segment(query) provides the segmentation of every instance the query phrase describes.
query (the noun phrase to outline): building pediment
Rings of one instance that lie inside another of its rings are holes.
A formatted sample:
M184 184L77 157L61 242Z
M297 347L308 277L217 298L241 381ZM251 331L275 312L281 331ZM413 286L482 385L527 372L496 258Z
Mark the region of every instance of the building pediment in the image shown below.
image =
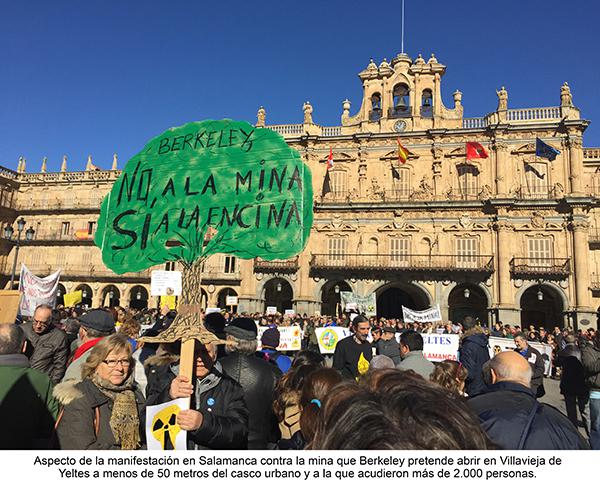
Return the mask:
M396 149L391 151L380 157L380 160L394 160L398 161L398 150ZM420 155L418 155L413 152L409 150L407 159L410 160L419 158Z
M535 143L530 143L523 145L511 151L512 154L528 154L535 153L536 147Z
M377 229L380 232L396 232L400 231L405 232L420 232L421 229L412 224L408 224L403 222L395 222L383 226Z
M445 154L445 157L449 158L453 158L466 157L466 151L465 146L461 146L456 148Z
M334 165L338 162L347 162L356 161L358 157L354 157L347 153L343 152L335 152L335 150L332 154ZM322 163L326 163L329 159L329 152L321 157L318 161Z

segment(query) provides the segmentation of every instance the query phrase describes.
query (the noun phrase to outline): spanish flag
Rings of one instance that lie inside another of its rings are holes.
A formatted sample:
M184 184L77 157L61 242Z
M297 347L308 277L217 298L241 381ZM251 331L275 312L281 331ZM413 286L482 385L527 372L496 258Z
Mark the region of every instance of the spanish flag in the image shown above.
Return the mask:
M399 137L398 139L398 157L399 161L403 164L406 163L409 153L408 149L405 148L401 143Z

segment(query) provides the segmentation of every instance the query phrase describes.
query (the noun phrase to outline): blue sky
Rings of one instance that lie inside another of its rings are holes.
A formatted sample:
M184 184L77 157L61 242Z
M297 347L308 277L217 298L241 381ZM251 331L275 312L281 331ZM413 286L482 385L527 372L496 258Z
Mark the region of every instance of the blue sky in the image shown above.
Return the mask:
M352 114L359 108L362 91L357 73L366 67L370 58L391 60L400 50L400 1L309 0L300 1L135 1L41 1L19 2L0 0L0 60L3 68L0 78L0 165L15 169L20 155L27 157L27 171L38 171L43 157L48 156L48 170L58 171L63 154L68 156L69 170L83 170L88 153L101 168L110 168L113 153L118 152L120 167L151 138L170 127L190 121L214 118L233 118L255 123L258 106L265 105L268 124L302 122L302 103L308 99L314 106L313 120L322 125L339 125L343 99L352 100ZM496 89L503 85L509 90L509 108L558 105L560 85L567 80L584 118L593 121L583 138L585 147L600 146L600 54L597 22L600 12L597 2L548 0L487 2L468 0L422 2L406 0L405 51L414 58L421 52L426 60L432 52L448 68L443 80L443 100L452 107L452 91L461 89L466 117L482 116L496 108Z

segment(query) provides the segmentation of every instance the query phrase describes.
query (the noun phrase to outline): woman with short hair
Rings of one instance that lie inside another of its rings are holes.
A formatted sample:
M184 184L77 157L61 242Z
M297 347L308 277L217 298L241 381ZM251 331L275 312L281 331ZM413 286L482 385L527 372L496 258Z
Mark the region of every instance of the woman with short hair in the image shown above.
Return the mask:
M81 382L70 380L54 387L54 396L64 405L56 425L61 449L76 450L90 449L103 450L131 450L140 448L143 444L144 424L144 398L134 380L132 350L126 336L121 334L113 334L99 341L93 348L82 368Z

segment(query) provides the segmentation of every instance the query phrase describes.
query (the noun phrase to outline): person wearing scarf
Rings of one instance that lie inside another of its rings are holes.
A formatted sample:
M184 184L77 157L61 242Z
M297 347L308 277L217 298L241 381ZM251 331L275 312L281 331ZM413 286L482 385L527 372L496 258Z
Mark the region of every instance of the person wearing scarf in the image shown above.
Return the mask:
M58 440L62 449L81 450L85 449L104 450L133 450L143 447L144 423L144 399L134 379L131 347L125 335L114 334L103 339L94 346L82 369L81 382L67 381L54 388L54 396L64 405L57 422Z

